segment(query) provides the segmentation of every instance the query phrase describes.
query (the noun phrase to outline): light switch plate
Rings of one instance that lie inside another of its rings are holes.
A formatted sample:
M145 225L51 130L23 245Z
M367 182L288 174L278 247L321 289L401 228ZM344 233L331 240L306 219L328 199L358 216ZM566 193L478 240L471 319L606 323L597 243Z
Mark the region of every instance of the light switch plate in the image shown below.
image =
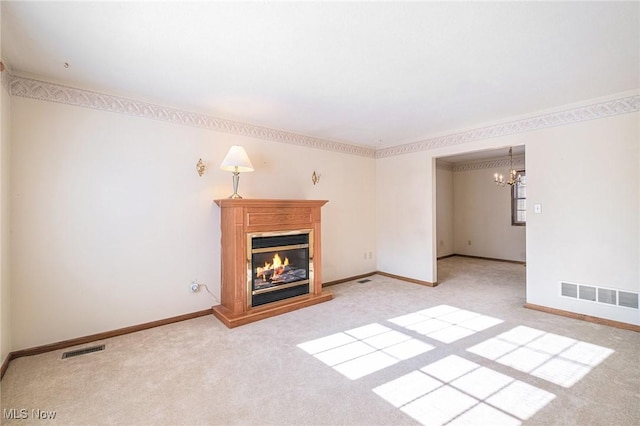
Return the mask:
M539 213L537 214L541 213L541 204L534 204L534 213Z

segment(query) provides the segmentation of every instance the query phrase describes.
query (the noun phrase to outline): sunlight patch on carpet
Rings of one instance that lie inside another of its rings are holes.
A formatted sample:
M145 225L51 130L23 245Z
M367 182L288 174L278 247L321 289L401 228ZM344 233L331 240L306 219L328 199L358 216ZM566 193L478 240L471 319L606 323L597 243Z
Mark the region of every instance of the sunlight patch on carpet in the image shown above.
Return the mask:
M516 327L469 347L461 355L448 355L374 388L373 392L389 403L421 424L430 425L521 425L554 400L555 394L465 358L467 352L566 388L571 387L615 351L611 349L525 326ZM402 331L375 322L300 344L297 346L351 380L355 380L430 351L437 347L422 341L421 336L439 341L440 348L504 322L500 319L447 305L440 305L387 320Z
M444 343L451 343L474 334L480 331L485 330L503 322L502 320L485 315L447 305L441 305L390 319L389 322L409 330Z
M299 344L298 347L350 379L355 380L395 364L402 361L432 350L433 346L402 333L377 323L367 325Z
M420 423L427 425L475 425L480 424L503 425L518 425L528 419L554 399L555 395L455 355L451 355L375 388L373 392Z
M611 349L524 326L519 326L467 349L472 353L567 388L571 387L615 351Z

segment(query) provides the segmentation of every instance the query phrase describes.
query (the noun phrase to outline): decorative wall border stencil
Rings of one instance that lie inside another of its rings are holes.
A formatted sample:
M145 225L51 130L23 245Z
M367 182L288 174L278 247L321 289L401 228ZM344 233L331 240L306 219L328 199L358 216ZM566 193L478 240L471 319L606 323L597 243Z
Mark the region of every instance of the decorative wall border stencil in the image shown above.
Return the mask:
M484 169L505 168L509 168L510 162L509 157L503 157L499 158L473 161L455 164L452 171L457 172L479 170ZM514 168L525 167L525 157L521 155L522 156L513 156L513 162Z
M10 93L10 89L9 82L11 75L8 69L4 68L6 69L4 71L0 73L0 83L5 89L9 93Z
M23 97L105 111L206 129L227 133L355 155L372 158L381 158L417 152L441 147L461 144L469 142L580 122L640 111L640 94L547 114L428 139L412 143L377 149L348 144L214 117L207 115L96 92L66 86L14 75L6 71L2 75L2 85L8 88L10 95Z
M454 164L446 161L437 160L439 161L436 161L436 168L441 170L450 171L454 172Z
M452 134L423 140L418 142L376 150L376 158L381 158L417 152L441 147L461 144L473 141L480 140L564 125L585 121L609 117L617 115L640 111L640 95L635 95L622 98L533 117Z
M268 128L250 124L223 119L201 114L134 100L123 97L104 94L23 77L11 75L9 85L11 95L105 111L206 129L210 130L297 145L374 158L375 149L363 147Z

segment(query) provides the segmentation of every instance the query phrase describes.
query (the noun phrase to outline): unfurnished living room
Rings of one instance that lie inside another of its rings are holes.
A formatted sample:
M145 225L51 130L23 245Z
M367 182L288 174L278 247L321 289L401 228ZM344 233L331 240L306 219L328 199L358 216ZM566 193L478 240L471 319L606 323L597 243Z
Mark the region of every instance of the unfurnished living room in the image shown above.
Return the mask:
M0 260L0 400L2 424L127 425L640 425L640 2L406 2L4 1L0 1Z

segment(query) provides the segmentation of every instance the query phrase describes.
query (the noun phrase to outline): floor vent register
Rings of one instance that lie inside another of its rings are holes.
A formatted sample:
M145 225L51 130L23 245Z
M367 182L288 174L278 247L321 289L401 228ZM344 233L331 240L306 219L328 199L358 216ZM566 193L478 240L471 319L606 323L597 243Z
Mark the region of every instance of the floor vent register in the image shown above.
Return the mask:
M101 351L105 349L105 345L104 344L102 345L89 347L71 351L65 352L62 355L62 359L64 359L78 356L90 353Z

